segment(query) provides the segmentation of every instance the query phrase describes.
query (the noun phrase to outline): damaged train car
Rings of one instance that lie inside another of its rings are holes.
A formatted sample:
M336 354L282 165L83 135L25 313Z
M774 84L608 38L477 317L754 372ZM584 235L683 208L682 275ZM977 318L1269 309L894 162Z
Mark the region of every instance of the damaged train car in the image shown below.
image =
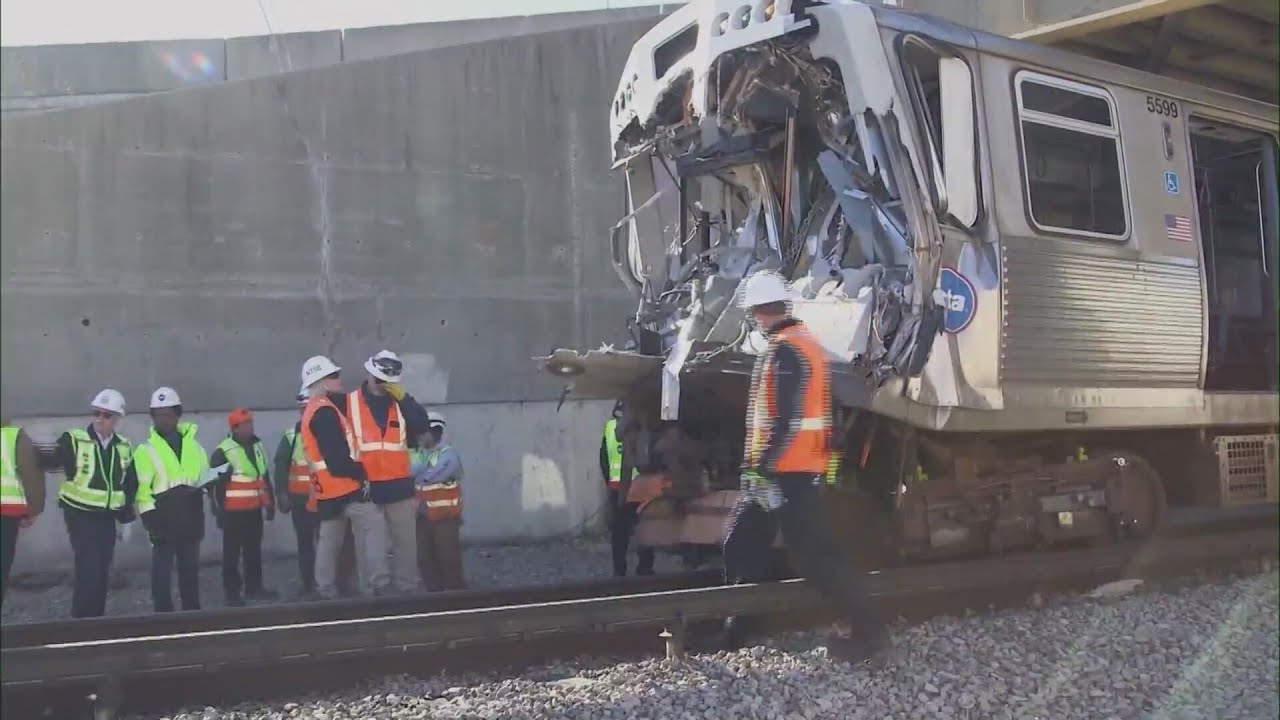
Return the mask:
M927 559L1082 541L1105 542L1153 530L1171 505L1275 504L1277 438L1276 107L904 11L851 2L694 0L659 23L633 48L610 111L615 167L625 173L626 211L609 239L619 277L638 298L627 347L558 351L540 361L578 396L626 399L622 445L633 497L644 502L639 533L643 545L718 544L738 483L749 370L764 341L734 301L739 282L756 269L775 268L792 282L795 314L812 329L832 359L835 480L828 490L833 520L850 543L880 543L883 559Z

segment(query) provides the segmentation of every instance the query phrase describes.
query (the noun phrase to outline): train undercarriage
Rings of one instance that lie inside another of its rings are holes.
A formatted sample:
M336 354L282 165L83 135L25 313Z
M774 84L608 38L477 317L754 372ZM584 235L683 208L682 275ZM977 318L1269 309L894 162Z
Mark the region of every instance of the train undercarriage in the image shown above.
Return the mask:
M866 411L844 409L837 412L839 467L824 489L824 523L841 544L854 549L864 562L880 567L1016 552L1043 552L1144 538L1156 532L1170 507L1226 507L1277 502L1276 447L1273 428L1232 428L1226 436L1198 430L1105 431L1086 433L933 434ZM687 558L704 558L722 542L728 517L737 499L742 436L742 408L727 398L746 397L727 390L723 374L703 383L687 382L684 389L694 399L677 422L656 423L657 393L632 392L627 398L634 417L650 417L631 424L623 446L633 451L637 475L627 492L641 507L637 544L683 551Z

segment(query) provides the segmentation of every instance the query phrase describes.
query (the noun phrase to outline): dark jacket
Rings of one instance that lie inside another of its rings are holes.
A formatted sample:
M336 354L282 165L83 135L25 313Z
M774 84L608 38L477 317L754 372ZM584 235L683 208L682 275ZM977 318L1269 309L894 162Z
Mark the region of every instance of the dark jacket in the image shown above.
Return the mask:
M19 479L23 487L28 517L34 518L43 512L46 498L45 478L39 455L31 439L23 429L19 428L16 440L16 455L14 459Z
M135 467L131 462L122 474L119 469L118 452L125 440L117 433L108 447L100 452L101 462L96 464L95 473L90 486L100 489L106 489L124 494L125 505L116 511L117 517L121 522L130 522L133 518L133 505L137 489L137 476ZM61 435L55 443L54 454L57 469L62 471L68 481L75 478L78 471L75 447L69 432ZM110 512L102 508L86 508L59 497L60 507L89 512ZM99 438L91 423L87 428L87 432L92 442L99 443Z
M364 485L365 475L363 467L351 457L351 452L339 413L346 413L346 396L341 393L330 393L327 398L339 408L338 412L326 407L318 409L311 417L308 428L315 438L317 446L329 472L338 477L352 478ZM341 514L346 505L362 496L362 492L357 490L340 497L317 501L318 518L322 520L336 518Z
M233 468L229 467L217 480L209 484L207 488L213 503L212 510L216 516L225 505L225 497L228 483L232 474ZM215 448L210 457L210 467L217 467L229 462L222 448ZM254 436L247 446L242 442L237 441L252 463L254 457L254 445L261 440ZM269 493L271 487L270 472L266 467L262 470L268 474L264 479Z
M301 443L301 421L294 424L295 435L291 443L288 434L282 435L273 459L274 483L274 492L278 502L288 496L289 471L293 461L294 446Z
M155 497L155 509L143 514L142 520L151 537L153 544L182 544L198 542L204 538L205 517L202 489L189 486L178 486ZM161 436L173 450L177 458L181 460L183 443L181 434L176 431Z
M400 479L370 483L370 499L377 504L388 504L414 497L414 483L411 477ZM409 439L415 439L428 429L428 416L426 410L408 392L397 402L406 424L405 437ZM360 388L362 400L368 407L373 418L381 430L385 432L388 413L391 403L396 401L388 394L376 395L368 390L367 384L362 384ZM349 415L347 397L342 394L340 402L336 396L331 394L330 398L344 413Z
M760 459L759 467L751 468L763 474L773 474L776 461L788 445L802 415L802 394L810 379L810 367L790 344L777 342L775 335L785 328L801 324L796 319L788 318L769 329L770 341L776 344L773 354L774 369L772 373L773 383L774 413L771 422L770 433ZM752 397L763 372L764 355L757 362L752 383Z

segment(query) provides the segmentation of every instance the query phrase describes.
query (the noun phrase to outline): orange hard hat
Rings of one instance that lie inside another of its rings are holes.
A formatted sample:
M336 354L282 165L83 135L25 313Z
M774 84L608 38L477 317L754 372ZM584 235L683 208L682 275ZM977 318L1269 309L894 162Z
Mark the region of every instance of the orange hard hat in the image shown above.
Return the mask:
M252 420L252 412L247 408L241 407L237 407L228 412L227 417L228 426L233 429L238 425L247 421Z

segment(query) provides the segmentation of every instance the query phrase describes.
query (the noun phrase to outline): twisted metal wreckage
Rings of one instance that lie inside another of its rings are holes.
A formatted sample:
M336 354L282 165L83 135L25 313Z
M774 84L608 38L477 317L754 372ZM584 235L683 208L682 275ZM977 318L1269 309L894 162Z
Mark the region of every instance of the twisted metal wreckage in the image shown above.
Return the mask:
M658 83L624 82L613 107L615 167L625 168L629 213L614 227L611 241L617 274L641 300L631 324L634 349L605 348L583 355L561 349L546 360L549 371L575 378L575 391L616 390L620 374L635 380L661 355L661 418L670 421L679 417L681 376L717 361L733 366L732 356L754 355L764 344L732 300L742 278L759 269L775 269L794 282L796 315L808 323L840 366L839 398L845 405L892 379L919 376L940 329L947 295L937 287L940 238L934 213L952 213L971 224L975 210L972 172L959 203L947 203L948 187L939 172L941 127L926 128L930 164L922 163L907 135L915 125L898 98L874 18L864 5L844 7L840 31L815 36L812 22L786 1L742 7L758 15L753 25L729 11L718 13L723 31L699 44L697 23L670 37L656 31L639 42L627 69L651 57ZM940 61L941 77L930 78L936 101L970 112L968 69L961 60ZM938 94L962 85L967 99L956 104ZM931 207L920 201L933 195L941 199Z

